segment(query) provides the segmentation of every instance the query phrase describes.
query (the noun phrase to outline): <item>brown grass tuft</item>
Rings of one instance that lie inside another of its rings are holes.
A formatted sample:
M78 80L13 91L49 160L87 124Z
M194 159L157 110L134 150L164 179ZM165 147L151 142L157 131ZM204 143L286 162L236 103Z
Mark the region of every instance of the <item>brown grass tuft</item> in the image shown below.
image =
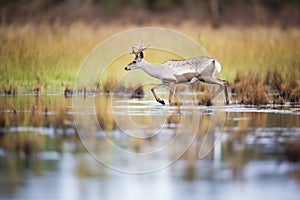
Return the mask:
M300 102L300 87L296 87L298 88L295 88L291 91L290 96L290 101L293 102Z
M204 93L198 93L196 97L198 102L198 106L199 105L211 106L212 104L211 95L206 87L203 92Z
M11 96L9 95L16 96L17 94L17 88L11 84L7 85L9 86L4 86L3 89L3 94L6 95Z
M268 98L266 89L263 84L258 75L253 72L254 71L250 71L245 75L239 75L239 72L237 75L241 77L236 77L236 81L233 86L233 87L237 94L238 101L243 104L259 105L268 103Z
M129 94L131 94L131 98L143 98L145 94L143 85L141 84L139 84L133 88L133 91Z
M110 80L106 80L103 84L102 87L104 92L108 94L113 92L116 86L117 82L115 79L108 79Z
M288 78L284 81L281 74L274 70L272 71L268 70L266 74L264 82L269 88L271 93L275 93L279 96L273 101L275 102L284 103L284 101L297 102L299 101L299 89L300 91L299 84L298 84L294 75L290 75L290 78Z
M66 86L64 90L64 97L66 98L72 96L73 92L73 91L70 87ZM85 91L85 87L84 90ZM85 96L85 92L84 93Z
M196 83L191 85L191 86L195 92L202 92L206 89L206 85L204 83L200 82Z

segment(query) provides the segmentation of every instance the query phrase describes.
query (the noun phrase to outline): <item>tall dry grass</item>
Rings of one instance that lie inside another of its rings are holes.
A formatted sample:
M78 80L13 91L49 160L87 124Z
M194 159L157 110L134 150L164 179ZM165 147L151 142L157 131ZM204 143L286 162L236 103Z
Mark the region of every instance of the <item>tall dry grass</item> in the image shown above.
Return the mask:
M237 93L237 99L239 103L246 104L259 105L268 103L268 99L267 90L259 76L259 75L250 70L249 72L243 75L241 75L237 74L236 78L232 87L233 93Z
M51 89L60 87L61 84L68 85L72 85L75 80L77 71L89 52L98 44L107 38L113 33L115 33L118 28L111 30L110 28L106 29L99 28L81 23L74 23L67 27L58 24L50 25L46 24L6 25L0 26L0 83L2 91L12 88L23 89L31 89L41 84L42 89Z
M285 79L289 77L292 72L299 81L300 77L300 72L299 68L300 64L300 40L298 39L300 36L300 30L297 28L282 29L275 27L259 27L221 27L220 29L200 28L197 31L198 35L198 39L200 42L206 49L210 55L218 59L222 65L222 76L229 81L232 82L237 72L246 72L250 69L259 73L262 79L267 70L269 69L278 71L282 76Z
M274 94L278 96L280 98L276 99L274 97L274 103L282 103L285 101L283 100L288 100L292 102L299 102L300 100L300 86L299 79L297 80L293 72L290 74L288 79L286 80L285 81L281 74L276 71L272 70L274 71L268 71L265 76L264 84L268 86L269 90L269 92Z
M118 32L134 28L134 25L126 24L104 24L97 26L90 24L78 22L68 26L57 23L52 25L46 24L4 25L0 25L0 86L2 91L14 91L22 89L30 89L40 86L41 90L61 87L62 83L70 87L75 80L77 71L89 52L98 44L107 38ZM282 29L274 27L262 27L258 26L248 27L235 27L223 26L218 29L214 29L207 25L200 25L187 21L176 26L167 24L147 24L150 26L161 26L178 30L196 39L197 42L206 48L207 52L221 62L223 68L222 73L222 77L232 83L237 72L245 72L251 69L255 72L259 72L262 77L270 69L278 71L282 76L285 81L292 73L298 83L300 76L299 66L300 62L300 39L299 41L300 31L298 28L292 28ZM120 77L113 77L117 79Z

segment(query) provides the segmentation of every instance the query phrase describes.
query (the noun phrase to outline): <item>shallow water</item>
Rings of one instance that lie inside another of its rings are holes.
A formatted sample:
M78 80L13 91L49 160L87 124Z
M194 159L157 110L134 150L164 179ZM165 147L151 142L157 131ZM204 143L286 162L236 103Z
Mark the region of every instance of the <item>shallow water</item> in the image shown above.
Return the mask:
M65 98L59 95L49 95L39 96L25 95L14 97L0 97L0 199L266 199L296 199L300 193L299 170L299 163L289 162L290 154L300 139L300 107L288 105L270 105L262 107L252 107L240 105L223 106L219 105L209 107L203 106L190 106L184 103L179 106L161 106L149 98L138 100L122 98L113 98L106 96L97 96ZM89 133L95 132L96 136L87 136L80 133L80 125L76 119L89 120L94 116L102 129L97 129L91 124L82 123L82 129L89 128ZM133 159L119 154L119 149L133 153L153 153L150 158ZM91 141L93 154L88 153L82 145L82 139L85 145ZM106 138L120 149L107 148ZM121 172L142 172L155 168L154 172L135 174Z

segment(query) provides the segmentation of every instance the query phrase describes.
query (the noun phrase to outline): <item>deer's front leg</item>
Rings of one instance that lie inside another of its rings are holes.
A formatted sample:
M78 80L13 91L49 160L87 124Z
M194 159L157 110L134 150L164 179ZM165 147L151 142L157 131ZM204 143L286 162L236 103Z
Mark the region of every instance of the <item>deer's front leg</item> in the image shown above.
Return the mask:
M157 102L161 103L161 104L165 105L165 103L162 99L158 98L155 92L155 89L158 88L163 88L167 86L167 84L163 83L161 84L156 85L151 88L151 91Z
M169 103L171 106L172 102L172 97L174 96L176 83L175 82L171 82L169 85L170 92L169 93Z

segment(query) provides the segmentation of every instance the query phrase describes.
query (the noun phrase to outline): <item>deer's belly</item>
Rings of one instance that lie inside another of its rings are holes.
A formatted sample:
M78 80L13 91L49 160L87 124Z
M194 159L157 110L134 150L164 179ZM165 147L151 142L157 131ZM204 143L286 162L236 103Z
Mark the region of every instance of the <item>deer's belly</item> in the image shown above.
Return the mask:
M195 83L199 81L201 81L201 74L194 72L187 72L189 73L184 73L180 75L174 75L176 79L176 82L179 83L187 83L191 84Z

